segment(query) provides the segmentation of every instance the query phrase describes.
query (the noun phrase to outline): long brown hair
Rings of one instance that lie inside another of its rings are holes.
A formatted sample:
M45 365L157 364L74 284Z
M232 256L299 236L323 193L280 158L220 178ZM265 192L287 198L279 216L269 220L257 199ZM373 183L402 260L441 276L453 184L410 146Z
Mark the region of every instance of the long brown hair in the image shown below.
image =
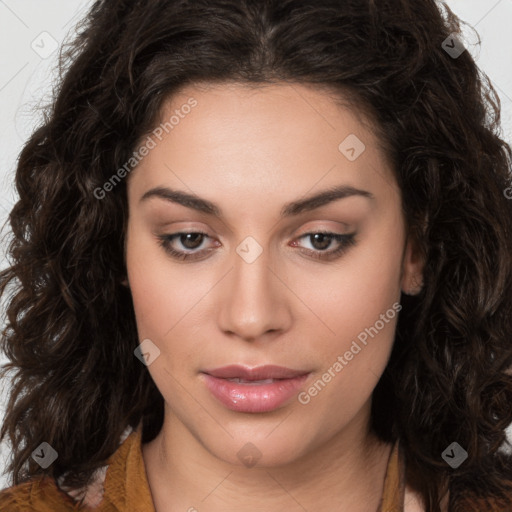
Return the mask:
M512 492L512 459L500 448L506 440L505 429L512 421L512 203L505 195L511 184L512 149L499 137L500 102L492 86L467 51L452 53L461 22L446 5L426 0L97 0L61 56L62 77L45 119L23 147L16 170L17 201L10 214L10 266L0 273L0 295L9 293L1 347L10 361L2 372L15 372L0 438L8 437L13 451L9 469L14 485L44 473L56 478L65 474L64 484L81 488L116 449L124 429L144 421L144 443L154 437L162 427L163 400L146 369L132 353L139 343L130 291L120 283L125 278L124 241L127 218L126 179L105 194L97 192L133 155L138 143L156 126L163 102L185 85L200 81L260 84L284 81L334 89L371 117L396 171L409 233L416 239L426 259L423 291L416 297L403 296L393 353L373 396L371 429L387 443L400 438L406 457L410 484L424 496L428 511L439 512L440 489L448 485L453 504L460 495L498 502ZM44 440L58 451L58 459L44 471L29 455ZM456 469L449 466L440 455L454 441L467 451L468 459Z

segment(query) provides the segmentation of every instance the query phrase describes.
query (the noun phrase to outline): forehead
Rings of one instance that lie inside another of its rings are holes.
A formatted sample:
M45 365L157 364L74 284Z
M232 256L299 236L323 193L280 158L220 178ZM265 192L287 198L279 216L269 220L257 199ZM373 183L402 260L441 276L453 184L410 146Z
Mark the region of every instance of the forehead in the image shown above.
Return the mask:
M144 158L130 179L140 192L145 188L168 184L187 188L203 197L214 192L216 197L235 194L243 204L244 198L262 195L262 201L280 197L288 192L292 195L303 194L317 186L321 188L345 184L360 188L379 187L382 181L396 188L391 168L370 123L358 110L336 101L334 96L323 90L296 84L277 84L255 87L239 84L198 84L187 86L164 103L156 130L160 129L155 146Z
M350 133L357 133L370 144L380 146L382 142L376 134L377 126L363 111L362 106L354 103L353 99L342 95L325 86L315 86L308 84L291 84L283 83L256 85L229 82L225 83L201 83L188 85L165 101L161 109L159 122L161 126L174 118L172 131L181 132L184 137L190 133L185 128L190 127L197 135L206 132L220 140L223 136L240 139L248 135L260 135L256 140L273 139L275 134L279 134L279 143L283 144L283 139L288 134L301 135L301 139L307 136L323 137L326 143L336 143L339 138ZM187 106L192 102L197 103L193 110ZM210 132L213 127L216 133ZM182 125L178 131L178 124Z

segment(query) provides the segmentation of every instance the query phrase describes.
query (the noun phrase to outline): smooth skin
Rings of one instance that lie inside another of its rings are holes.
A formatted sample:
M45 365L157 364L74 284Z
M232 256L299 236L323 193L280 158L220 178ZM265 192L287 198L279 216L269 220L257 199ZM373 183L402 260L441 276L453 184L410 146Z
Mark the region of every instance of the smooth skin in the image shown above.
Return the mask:
M256 88L234 83L189 85L165 104L161 118L166 120L192 97L198 104L158 142L128 178L129 216L125 249L128 279L135 309L139 340L150 339L161 353L147 368L166 403L163 428L153 441L143 445L143 457L156 511L264 512L334 510L365 512L376 510L383 491L384 477L391 446L378 442L368 431L372 393L390 357L398 316L389 321L306 406L295 397L271 413L241 413L227 409L205 388L203 370L233 364L252 366L271 364L312 372L302 390L307 390L348 350L356 337L400 301L401 291L413 293L422 279L422 261L406 234L399 187L376 138L357 112L337 105L329 93L303 85L282 83ZM351 195L289 217L279 217L283 206L341 184L370 193L372 197ZM158 186L178 190L212 202L219 208L220 216L196 210L154 194L142 199L145 194ZM365 150L352 162L338 147L352 133L365 144ZM180 232L203 232L207 236L175 237L166 245L179 252L193 254L197 259L177 260L162 245L160 238ZM315 239L311 233L325 232L353 236L354 244L346 244L342 252L327 259L324 254L341 246L334 238ZM247 237L253 237L263 252L250 264L236 250ZM262 453L256 467L246 468L236 455L249 442ZM408 494L406 512L421 510L415 497Z

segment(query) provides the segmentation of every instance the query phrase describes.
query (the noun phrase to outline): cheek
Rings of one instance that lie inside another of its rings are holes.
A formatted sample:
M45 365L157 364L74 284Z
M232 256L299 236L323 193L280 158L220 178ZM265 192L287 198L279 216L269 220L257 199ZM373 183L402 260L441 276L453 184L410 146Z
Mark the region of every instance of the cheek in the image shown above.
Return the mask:
M350 416L370 397L388 361L393 345L397 320L400 309L400 281L402 254L402 241L396 233L393 239L384 237L362 246L350 257L342 258L339 264L330 269L322 270L325 274L306 277L307 272L300 277L301 289L298 293L307 297L307 305L317 318L310 320L304 327L310 332L308 338L315 341L314 353L321 368L316 380L303 397L303 404L310 400L312 408L328 409L332 406Z
M317 271L313 273L303 272L295 278L297 294L306 298L306 303L315 316L323 322L315 323L322 328L322 338L335 340L334 345L348 343L366 328L373 326L379 319L381 314L385 314L400 298L401 252L402 247L397 239L396 244L369 244L341 258L340 263ZM382 330L385 336L392 337L389 321ZM394 315L394 309L391 309L389 316Z
M136 319L139 338L141 340L148 338L159 348L163 356L155 367L151 366L151 371L164 363L166 368L172 372L190 360L190 367L193 366L193 353L197 354L201 344L200 327L204 315L199 302L211 291L212 283L205 279L195 278L190 268L185 272L181 265L171 264L164 251L152 237L152 235L132 228L127 239L126 264Z
M391 282L388 287L379 288L372 285L363 290L360 278L353 290L348 285L341 292L330 294L330 300L325 302L322 319L333 332L323 329L324 334L316 337L316 347L310 347L312 358L319 362L319 370L311 383L298 398L310 413L311 423L316 418L323 418L322 423L327 434L337 432L341 424L345 424L355 418L363 405L368 402L387 364L393 345L397 319L401 307L398 301L396 288ZM322 310L321 300L325 301L325 295L318 295L318 311ZM342 283L335 283L334 285L342 286ZM309 338L315 340L314 335Z
M134 222L128 226L128 231L126 247L126 263L131 293L137 318L141 326L152 327L153 334L160 338L168 330L173 326L187 300L187 295L192 294L193 286L187 287L179 267L172 267L166 259L165 253L148 229L145 229Z
M126 261L128 277L137 323L140 338L149 338L158 345L165 334L176 322L175 316L179 313L180 306L184 303L175 296L175 290L185 291L177 280L180 276L169 273L169 268L164 268L162 264L163 258L159 253L162 249L158 247L151 235L129 224L126 254Z
M198 301L208 293L208 283L199 286L191 276L189 272L185 273L179 265L170 265L165 253L156 243L143 233L139 234L133 230L133 235L127 242L126 261L139 338L141 340L148 338L159 348L161 354L147 368L153 381L173 413L185 423L192 426L200 419L204 424L208 424L209 419L200 405L190 398L190 392L185 389L183 384L194 378L197 371L198 357L202 350L201 319L199 315Z

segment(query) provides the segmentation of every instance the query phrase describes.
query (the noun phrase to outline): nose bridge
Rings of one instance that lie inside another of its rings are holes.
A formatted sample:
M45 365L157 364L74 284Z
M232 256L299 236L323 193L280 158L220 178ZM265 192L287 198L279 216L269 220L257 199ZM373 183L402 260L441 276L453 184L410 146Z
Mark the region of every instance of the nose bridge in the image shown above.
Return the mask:
M221 302L219 324L222 330L232 332L245 339L255 339L271 330L285 329L287 321L285 295L281 289L284 285L276 277L271 267L271 255L269 249L261 246L255 238L248 236L237 247L233 259L234 267L228 278Z

